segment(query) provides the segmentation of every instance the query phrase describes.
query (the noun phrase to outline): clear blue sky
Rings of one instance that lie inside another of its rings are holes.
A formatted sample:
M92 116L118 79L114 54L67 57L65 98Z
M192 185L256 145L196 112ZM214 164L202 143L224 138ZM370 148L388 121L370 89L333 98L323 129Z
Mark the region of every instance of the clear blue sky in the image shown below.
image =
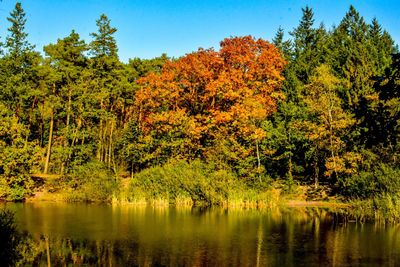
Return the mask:
M284 1L272 0L200 0L196 1L172 0L66 0L62 1L54 0L22 0L22 5L27 14L27 23L26 28L29 35L29 41L37 46L37 50L42 51L43 46L66 36L74 29L87 41L91 41L88 33L96 31L95 21L101 13L105 13L111 20L111 24L118 29L116 36L121 60L126 61L131 57L151 58L166 53L170 56L178 57L195 50L200 47L206 48L216 47L223 38L231 36L251 35L269 40L274 36L277 29L280 25L288 32L297 26L301 16L301 7L308 5L313 8L317 25L323 21L327 27L338 24L352 3L368 23L375 16L385 29L388 30L398 45L400 38L400 5L398 1L358 0L351 1L339 0L327 0L313 1L291 0ZM0 5L0 34L3 41L9 24L6 19L16 2L15 0L1 0Z

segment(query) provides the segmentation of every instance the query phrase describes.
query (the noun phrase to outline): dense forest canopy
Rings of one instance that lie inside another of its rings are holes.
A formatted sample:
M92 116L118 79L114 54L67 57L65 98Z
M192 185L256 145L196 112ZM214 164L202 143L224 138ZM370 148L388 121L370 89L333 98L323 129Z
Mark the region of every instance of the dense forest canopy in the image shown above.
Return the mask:
M150 167L164 165L174 159L212 163L215 169L231 170L236 178L251 186L265 185L264 181L278 180L289 186L300 183L329 186L339 194L354 197L369 197L375 194L396 193L400 191L399 101L400 67L398 50L389 33L382 28L377 19L367 22L352 5L337 26L328 29L322 24L316 25L312 8L305 7L298 26L290 31L287 39L283 29L279 28L272 42L250 36L225 38L218 49L200 49L176 59L163 55L153 59L133 59L123 64L118 57L118 48L114 35L117 30L103 13L96 22L98 32L91 33L92 41L88 44L74 31L44 47L42 56L29 41L29 34L25 31L26 13L19 2L8 16L8 36L2 37L0 67L0 198L16 200L23 199L34 191L37 184L33 177L38 174L57 174L65 187L77 188L86 184L82 176L82 168L94 168L102 174L90 182L96 184L133 175Z

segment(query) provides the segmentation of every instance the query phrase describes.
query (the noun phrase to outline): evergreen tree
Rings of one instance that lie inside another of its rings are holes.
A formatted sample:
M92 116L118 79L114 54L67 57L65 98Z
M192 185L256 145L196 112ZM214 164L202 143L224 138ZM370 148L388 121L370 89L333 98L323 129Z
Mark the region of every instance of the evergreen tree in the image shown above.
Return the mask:
M373 150L377 154L387 163L398 164L400 149L400 129L399 125L400 121L400 113L399 109L400 103L400 54L394 54L391 66L386 69L385 75L379 78L375 85L375 89L380 97L369 108L367 115L367 119L364 125L368 130L369 135L366 138L366 147Z
M110 26L110 21L106 15L102 14L96 23L98 27L98 32L90 34L94 39L90 44L90 51L93 57L91 59L90 79L95 82L88 85L93 100L92 105L98 123L97 127L98 137L97 154L96 156L99 161L106 162L108 166L116 170L115 153L115 143L116 129L120 129L125 121L125 117L126 102L123 98L124 95L129 95L129 91L132 89L125 75L126 71L123 65L118 59L117 51L119 51L113 34L118 30Z
M6 39L6 47L8 50L8 54L15 60L23 54L27 52L31 51L35 48L27 40L28 34L25 32L26 14L22 7L20 2L17 2L14 9L10 14L10 16L6 19L11 23L11 27L8 28L9 34Z
M377 19L374 17L370 25L367 26L369 27L368 34L368 38L370 42L371 51L370 51L373 57L374 63L374 67L376 71L376 75L380 76L383 75L385 69L390 65L391 61L391 56L395 51L394 44L393 40L387 31L383 30Z
M330 48L332 52L331 64L336 73L347 82L344 92L342 92L345 105L354 112L358 109L359 103L361 97L373 93L371 77L375 74L375 70L372 57L370 53L370 47L367 39L368 27L363 18L352 5L349 10L339 25L334 31L332 37L331 46Z
M298 27L293 30L290 34L294 37L294 46L295 58L299 58L302 53L307 50L311 47L315 40L315 29L313 28L314 22L314 15L313 11L310 7L306 6L305 8L302 8L303 15Z
M289 40L284 40L284 31L282 27L279 27L275 36L272 41L275 46L280 50L286 60L291 60L292 58L292 42Z
M82 97L84 94L81 84L82 74L88 65L88 61L84 54L87 50L87 46L74 30L71 34L63 39L59 39L56 44L49 44L43 48L47 56L44 62L44 66L47 72L47 94L46 98L52 100L48 103L48 111L42 114L50 120L49 133L47 145L48 146L44 172L47 173L49 166L53 135L54 121L56 121L59 129L55 135L64 142L55 148L55 161L59 163L60 169L55 171L63 173L65 168L69 163L78 140L82 137L85 132L83 128L84 118L83 108L86 102Z
M303 15L298 26L290 34L293 38L292 52L286 52L286 54L293 55L289 59L289 63L284 72L285 80L283 86L283 91L285 94L285 100L280 102L278 112L274 115L272 120L273 126L269 126L270 138L267 142L267 147L276 147L271 150L275 152L270 155L272 162L276 162L277 166L286 166L286 171L282 174L286 177L289 184L293 184L293 175L300 176L306 176L313 172L312 168L306 168L306 165L311 165L303 160L308 158L311 162L315 162L312 156L306 156L312 154L312 146L305 136L305 132L298 126L308 120L308 111L304 102L303 96L306 90L306 86L314 69L325 60L326 54L326 45L327 33L323 25L316 29L314 27L314 15L312 9L308 7L302 9ZM283 32L279 30L273 42L281 46L288 47L288 43L282 44ZM283 136L277 133L285 132Z
M91 37L95 39L91 43L91 52L93 56L97 58L105 56L108 57L117 57L118 48L114 37L114 33L118 30L110 26L110 19L103 13L96 22L98 29L98 33L91 33Z
M298 80L294 83L300 86L309 83L309 77L316 67L325 62L328 54L328 49L326 45L328 37L328 35L323 24L321 24L318 28L314 28L314 14L311 8L307 6L308 7L302 9L303 14L298 27L295 28L290 34L293 38L293 61L288 68L293 72L292 77ZM300 92L305 88L296 88Z
M7 37L5 46L6 50L6 54L2 60L1 76L5 77L1 81L2 91L1 89L0 98L10 110L15 110L17 117L31 129L37 116L35 113L35 107L38 97L41 93L38 89L37 85L39 80L37 70L40 60L40 55L32 49L35 47L29 43L27 39L28 34L25 31L26 15L20 3L18 2L8 18L11 25L8 29L9 33Z

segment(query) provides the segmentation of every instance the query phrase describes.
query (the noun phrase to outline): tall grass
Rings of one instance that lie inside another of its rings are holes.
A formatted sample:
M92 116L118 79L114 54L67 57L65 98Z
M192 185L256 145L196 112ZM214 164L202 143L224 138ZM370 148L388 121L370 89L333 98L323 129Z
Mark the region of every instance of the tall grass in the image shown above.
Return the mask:
M181 160L170 162L162 166L152 167L136 174L133 178L123 194L122 200L137 203L149 203L163 205L173 204L180 205L208 205L231 206L243 206L247 207L268 206L274 205L279 202L280 192L265 185L257 187L247 185L247 183L236 176L229 170L216 168L213 164L209 164L196 160L190 163Z
M396 223L400 222L400 198L399 194L383 194L369 199L361 200L353 200L351 203L351 208L348 212L357 219L363 221L368 220L372 220L383 223L387 222L392 223Z

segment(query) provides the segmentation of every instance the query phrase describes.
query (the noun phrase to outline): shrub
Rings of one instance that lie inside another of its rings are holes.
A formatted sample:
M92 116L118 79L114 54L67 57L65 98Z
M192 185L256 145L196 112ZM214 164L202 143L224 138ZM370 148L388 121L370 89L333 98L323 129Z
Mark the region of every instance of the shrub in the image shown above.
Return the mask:
M22 200L32 192L34 184L30 174L33 168L34 169L39 157L38 150L33 144L27 143L26 147L22 145L20 146L15 145L13 146L1 147L0 143L0 198L13 201L18 201Z
M95 161L91 161L83 165L74 167L70 174L67 175L67 181L68 186L67 191L67 201L111 201L114 194L118 187L118 183L116 178L112 171L103 163Z
M368 198L384 194L390 194L394 195L400 192L400 170L389 166L385 164L381 164L369 172L361 172L358 174L339 180L338 187L341 193L346 196L364 198Z

